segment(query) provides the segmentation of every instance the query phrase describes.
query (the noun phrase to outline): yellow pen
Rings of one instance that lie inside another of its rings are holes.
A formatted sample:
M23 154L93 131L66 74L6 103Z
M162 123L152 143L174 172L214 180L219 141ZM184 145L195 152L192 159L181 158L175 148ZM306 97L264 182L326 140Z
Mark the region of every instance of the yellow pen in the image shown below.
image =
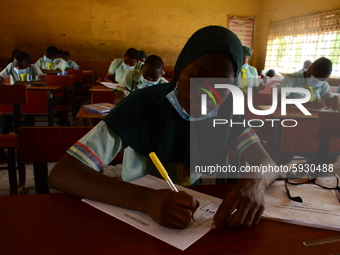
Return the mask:
M157 156L154 152L151 152L149 155L149 156L160 173L165 180L173 191L178 192L179 192L175 185L173 183L164 167L160 161ZM192 220L195 221L195 220L192 214Z
M149 155L149 156L160 173L164 179L168 184L173 191L178 192L178 190L168 175L168 174L164 167L160 161L157 156L154 152L151 152Z

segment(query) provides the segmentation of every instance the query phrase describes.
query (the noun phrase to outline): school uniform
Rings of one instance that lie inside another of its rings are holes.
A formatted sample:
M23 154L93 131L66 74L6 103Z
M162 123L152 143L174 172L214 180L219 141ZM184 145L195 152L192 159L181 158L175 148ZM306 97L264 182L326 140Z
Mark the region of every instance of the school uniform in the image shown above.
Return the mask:
M327 81L322 82L318 87L312 87L307 85L307 80L304 76L304 72L295 72L297 73L287 74L284 79L280 84L280 88L286 87L299 88L305 88L309 90L311 94L311 98L310 101L313 101L319 98L323 100L333 97L330 87ZM287 93L287 97L294 98L304 98L305 94L301 93L297 93L296 92L292 93Z
M36 81L40 75L43 75L42 71L35 65L31 64L27 67L27 73L23 75L21 75L15 72L13 63L11 63L7 65L5 69L1 71L0 76L4 79L5 79L10 76L10 84L14 84L17 81Z
M126 71L124 75L120 81L118 86L114 89L115 92L119 92L117 91L123 92L126 96L132 92L138 89L144 88L146 86L142 83L141 79L142 73L140 69L134 69ZM156 83L152 85L168 83L168 81L164 78L162 77L158 79L157 83Z
M115 76L115 80L116 82L120 82L120 81L124 75L127 70L125 70L123 66L124 60L121 58L117 58L119 59L115 59L112 61L108 71L111 75ZM143 63L139 61L138 62L133 69L138 69L140 70L143 65Z
M199 57L211 51L217 50L230 54L237 67L235 77L237 77L243 60L242 46L236 35L227 29L216 26L209 26L198 31L190 38L180 54L175 66L175 74L171 82L166 84L139 89L132 93L118 104L97 126L70 148L67 152L92 169L99 171L113 159L119 151L125 149L122 173L123 181L130 181L148 174L162 178L147 155L154 151L167 170L170 178L176 183L182 185L195 183L202 174L195 171L195 166L226 166L226 154L229 147L239 153L260 140L248 125L244 115L233 115L233 100L232 96L227 97L221 105L215 108L206 115L196 118L187 114L181 105L176 87L178 79L183 69ZM212 125L215 118L229 120L228 124L216 126ZM231 122L238 124L232 126Z
M242 68L237 81L237 86L241 88L242 90L246 92L248 87L257 87L259 86L258 79L258 73L256 68L247 64L246 64L244 68Z
M35 64L37 66L42 70L53 70L60 69L62 73L63 71L64 73L66 66L66 61L60 58L57 58L52 61L52 63L48 63L44 61L44 58L40 58Z
M75 61L69 60L64 62L66 62L66 69L79 69L79 67L76 63Z

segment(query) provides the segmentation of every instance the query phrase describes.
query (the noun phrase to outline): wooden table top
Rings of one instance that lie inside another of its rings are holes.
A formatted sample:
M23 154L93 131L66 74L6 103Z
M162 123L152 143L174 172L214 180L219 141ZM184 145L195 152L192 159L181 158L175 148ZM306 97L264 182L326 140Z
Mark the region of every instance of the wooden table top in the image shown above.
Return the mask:
M111 88L109 88L103 85L96 85L92 86L89 90L92 91L109 91L113 92L113 89Z
M47 86L41 85L28 85L27 88L28 90L32 89L30 90L57 90L63 88L63 86L59 85L61 86L57 85L59 86L53 85L45 85Z
M265 220L261 220L257 226L246 228L227 228L216 231L211 231L185 250L181 251L125 223L94 208L83 202L77 197L66 194L46 194L42 195L30 195L4 196L0 197L0 254L117 254L160 254L164 255L171 254L245 254L249 255L270 254L334 254L340 251L339 242L306 247L302 245L304 241L328 237L339 236L339 232L312 228ZM216 196L223 197L228 185L196 186L194 189Z
M84 105L83 105L78 112L76 116L76 118L94 119L102 119L109 113L99 113L85 109Z

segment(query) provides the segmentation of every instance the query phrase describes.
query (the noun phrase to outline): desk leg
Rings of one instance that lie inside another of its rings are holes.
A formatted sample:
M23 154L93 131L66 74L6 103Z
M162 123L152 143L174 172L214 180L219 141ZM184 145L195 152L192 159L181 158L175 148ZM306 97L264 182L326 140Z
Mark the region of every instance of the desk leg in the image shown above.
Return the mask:
M277 123L275 123L274 130L274 135L273 139L272 148L271 157L276 164L277 162L280 150L281 142L282 133L282 129L281 122Z
M47 183L48 179L48 167L47 163L34 163L33 165L34 169L34 173L35 185L36 194L48 194L49 192L49 187Z
M53 90L48 90L47 95L47 102L48 118L48 126L54 126L54 121L53 104Z

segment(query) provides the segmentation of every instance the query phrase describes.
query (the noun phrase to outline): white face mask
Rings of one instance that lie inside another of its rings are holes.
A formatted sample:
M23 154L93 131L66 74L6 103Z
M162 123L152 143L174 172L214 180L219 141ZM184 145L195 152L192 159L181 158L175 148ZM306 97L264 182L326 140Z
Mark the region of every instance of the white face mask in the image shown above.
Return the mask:
M243 69L247 67L248 65L246 62L242 67L241 69Z
M45 62L49 63L53 63L53 60L49 58L48 58L44 55L43 59L44 59Z
M310 77L306 78L307 82L307 85L314 88L322 86L324 82L319 80L312 75Z
M191 116L184 110L179 102L178 97L178 92L176 89L172 91L166 96L169 101L179 114L181 117L187 121L192 121L190 122L197 121L198 121L210 118L217 116L218 111L218 107L214 109L206 115L196 118Z
M123 62L122 64L123 68L125 71L131 70L136 66L129 66L127 65Z
M140 81L142 82L141 86L138 87L143 88L151 86L158 84L158 82L159 78L157 81L152 81L146 80L143 76L142 74L140 77Z
M13 69L15 73L20 74L18 75L23 74L27 73L27 68L25 69L17 69L15 66Z

